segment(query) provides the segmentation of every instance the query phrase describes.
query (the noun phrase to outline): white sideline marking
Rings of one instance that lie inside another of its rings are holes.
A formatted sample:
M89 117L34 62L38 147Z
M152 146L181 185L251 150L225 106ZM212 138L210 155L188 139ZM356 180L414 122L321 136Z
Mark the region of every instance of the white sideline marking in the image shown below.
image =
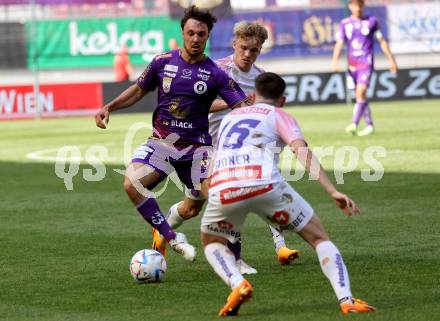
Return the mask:
M57 157L56 155L58 151L61 147L54 148L49 148L31 152L26 154L26 158L35 161L49 162L54 163L57 161L69 162L74 163L80 163L85 162L85 157L81 156L82 157ZM100 160L106 162L111 162L122 161L122 159L114 157L108 157ZM82 150L91 146L84 145L76 145L76 147ZM53 155L46 155L51 154Z

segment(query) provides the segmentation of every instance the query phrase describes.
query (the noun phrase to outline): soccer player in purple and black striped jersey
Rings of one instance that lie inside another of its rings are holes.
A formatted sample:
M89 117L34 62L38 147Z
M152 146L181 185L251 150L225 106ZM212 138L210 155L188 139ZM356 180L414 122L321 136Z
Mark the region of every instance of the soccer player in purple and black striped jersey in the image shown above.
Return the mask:
M348 74L355 86L355 92L356 102L353 113L352 122L346 129L346 132L353 135L364 136L374 133L374 125L366 94L374 66L374 37L378 41L382 50L390 63L390 68L393 73L397 72L397 65L388 45L380 30L377 18L373 16L366 16L363 12L365 4L363 0L349 0L348 5L352 15L342 20L340 24L336 39L333 55L333 71L341 71L339 64L339 59L344 43L347 43L348 51ZM362 116L367 126L362 130L358 132L358 126Z
M158 103L153 115L153 135L136 152L125 174L124 188L130 199L142 216L167 243L187 260L192 261L195 257L195 248L188 243L184 234L174 232L162 213L156 201L148 190L152 189L175 170L179 178L189 190L197 189L207 174L207 155L211 146L211 138L208 131L208 113L212 103L220 95L232 109L248 103L246 95L233 80L208 57L203 54L212 28L217 19L209 11L200 9L193 5L185 10L181 23L184 46L179 50L174 50L155 57L138 79L137 83L132 85L116 98L101 109L94 117L98 127L105 129L109 119L110 112L131 106L151 91L158 89ZM187 219L197 215L200 211L205 200L196 199L186 194L183 203L189 210Z

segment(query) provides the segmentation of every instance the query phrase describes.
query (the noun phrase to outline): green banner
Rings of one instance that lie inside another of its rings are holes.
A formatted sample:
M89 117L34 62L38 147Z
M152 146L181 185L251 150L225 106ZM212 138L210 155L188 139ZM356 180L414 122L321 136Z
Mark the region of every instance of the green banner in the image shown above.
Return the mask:
M112 66L114 56L124 44L127 45L132 64L148 64L154 56L169 50L169 40L175 38L180 45L182 45L180 21L172 19L166 16L160 17L119 18L107 19L91 19L39 21L34 25L36 37L31 37L32 27L31 23L26 24L28 47L28 64L29 68L33 67L32 59L34 50L36 50L38 68L46 69L55 68L107 67Z

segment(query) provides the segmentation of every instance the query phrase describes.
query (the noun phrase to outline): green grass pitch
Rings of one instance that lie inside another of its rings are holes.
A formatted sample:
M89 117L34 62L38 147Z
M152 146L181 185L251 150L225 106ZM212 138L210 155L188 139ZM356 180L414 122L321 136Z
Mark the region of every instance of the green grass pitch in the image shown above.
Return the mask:
M197 261L191 264L172 252L168 257L168 269L163 284L136 285L129 274L128 261L137 250L151 247L150 229L131 205L122 188L123 177L113 169L123 169L124 141L128 126L140 121L150 123L151 115L112 115L108 130L95 128L93 117L9 122L0 122L0 320L22 321L33 320L69 321L154 320L173 321L218 320L217 313L230 291L215 274L205 260L199 239L200 217L188 222L180 229L198 249ZM362 161L355 171L344 176L346 184L338 186L340 190L349 194L357 201L363 212L357 217L347 218L338 210L316 182L303 179L292 184L314 207L335 244L340 248L349 270L353 294L375 305L379 311L373 314L353 316L341 316L333 291L320 269L315 253L296 235L286 236L288 244L300 250L300 259L291 266L281 266L276 262L271 237L264 223L250 215L244 230L243 257L260 272L248 278L255 288L255 297L241 308L239 320L384 320L389 321L440 320L440 100L372 103L377 130L374 135L366 137L350 137L343 132L351 117L351 107L339 105L288 109L299 121L310 146L355 146L362 152L369 146L384 146L388 154L381 161L385 169L384 177L378 182L364 182L359 171L367 165ZM105 179L90 183L82 177L84 169L94 169L84 159L73 181L73 191L67 191L62 180L56 176L53 160L59 148L66 145L77 146L83 159L91 145L102 145L108 149ZM158 201L165 213L183 194L171 183ZM322 162L333 179L333 157L325 157ZM135 135L134 145L141 143L148 133L141 130Z

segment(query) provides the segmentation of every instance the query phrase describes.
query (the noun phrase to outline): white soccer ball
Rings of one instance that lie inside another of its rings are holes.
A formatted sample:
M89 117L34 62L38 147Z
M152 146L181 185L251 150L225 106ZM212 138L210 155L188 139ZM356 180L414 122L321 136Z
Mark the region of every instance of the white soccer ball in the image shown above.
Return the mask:
M163 256L157 251L150 249L145 249L137 252L132 258L130 262L130 271L132 276L136 282L141 283L147 283L160 282L163 278L166 271L167 265L165 260Z

